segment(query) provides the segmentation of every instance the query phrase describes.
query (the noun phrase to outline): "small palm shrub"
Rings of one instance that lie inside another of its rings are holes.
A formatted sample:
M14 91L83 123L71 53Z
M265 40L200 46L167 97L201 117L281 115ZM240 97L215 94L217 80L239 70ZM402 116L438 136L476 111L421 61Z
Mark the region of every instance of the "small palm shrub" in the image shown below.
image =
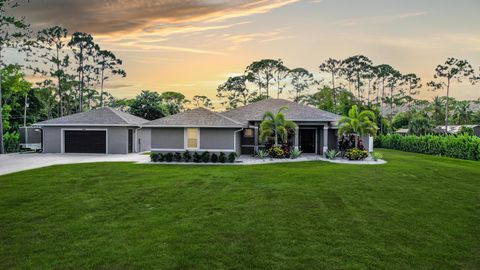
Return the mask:
M174 155L174 159L177 163L178 162L182 161L182 154L178 152L177 151Z
M332 160L336 159L340 154L340 152L334 149L332 149L328 150L325 154L326 158Z
M383 158L383 155L381 153L377 152L373 152L372 151L371 156L374 161L378 161L378 160Z
M159 153L158 162L164 162L166 158L166 155L162 153Z
M234 152L230 153L228 156L228 160L230 163L234 163L237 157L237 154Z
M269 158L269 153L267 151L263 150L258 150L256 154L256 157L261 159L263 160L267 158L268 156Z
M362 160L368 157L368 151L364 150L362 150L355 148L351 148L353 149L348 149L345 154L345 157L350 160Z
M201 161L204 163L208 163L210 160L210 153L207 151L206 151L202 153L201 157Z
M226 156L224 152L221 152L219 155L219 162L221 163L225 163L227 160Z
M175 156L171 153L167 153L166 155L165 153L165 161L170 162L172 162L174 157Z
M293 148L289 151L290 153L290 158L293 159L297 159L302 154L302 150L301 152L297 147L297 149Z
M211 162L213 163L217 163L218 161L218 155L214 153L211 155Z
M194 152L193 157L193 162L198 163L201 161L201 154L197 153L199 152Z
M284 152L281 147L275 146L273 147L272 147L267 150L270 157L273 158L284 158Z
M191 162L189 161L193 158L192 157L191 153L187 150L183 153L183 160L186 162Z

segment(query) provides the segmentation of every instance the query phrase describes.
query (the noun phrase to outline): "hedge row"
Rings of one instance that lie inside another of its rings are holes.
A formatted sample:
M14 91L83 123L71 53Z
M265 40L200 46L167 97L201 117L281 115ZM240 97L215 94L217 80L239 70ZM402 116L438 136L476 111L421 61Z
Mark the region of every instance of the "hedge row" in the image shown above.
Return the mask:
M222 152L217 155L216 153L211 154L207 151L203 152L194 152L193 154L188 151L182 153L178 152L172 153L156 153L154 152L150 154L151 161L154 162L188 162L192 161L195 163L206 163L210 162L215 163L219 162L220 163L224 163L228 162L231 163L235 162L237 157L236 153L232 153L226 154Z
M475 136L465 135L430 135L420 136L410 135L404 136L396 134L391 135L381 135L377 137L375 143L377 147L393 149L410 152L444 156L455 158L471 160L480 160L480 138Z

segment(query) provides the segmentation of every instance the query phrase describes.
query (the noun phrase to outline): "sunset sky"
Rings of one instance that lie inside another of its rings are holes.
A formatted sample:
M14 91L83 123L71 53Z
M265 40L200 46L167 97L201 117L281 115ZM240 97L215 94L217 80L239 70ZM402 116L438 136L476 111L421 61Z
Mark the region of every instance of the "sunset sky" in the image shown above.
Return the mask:
M173 91L183 92L188 98L198 94L215 98L216 87L231 75L241 73L250 62L264 58L282 59L289 68L304 67L318 75L318 65L327 58L343 58L358 54L366 55L376 64L388 63L404 73L417 73L425 82L432 79L435 66L450 57L466 59L478 70L480 65L480 0L242 0L187 0L136 0L33 0L16 12L24 15L37 28L58 24L73 30L91 33L102 47L114 51L124 62L127 78L111 80L107 90L117 97L134 97L140 90ZM453 86L452 96L462 99L476 99L480 97L480 86L469 86L465 84ZM438 94L424 91L425 98Z

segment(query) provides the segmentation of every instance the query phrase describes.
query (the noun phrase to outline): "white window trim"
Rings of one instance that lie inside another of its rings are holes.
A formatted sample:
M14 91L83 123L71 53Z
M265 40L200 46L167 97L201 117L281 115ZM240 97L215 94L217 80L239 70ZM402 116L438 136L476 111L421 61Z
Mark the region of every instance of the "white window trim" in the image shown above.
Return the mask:
M200 128L195 128L196 127L192 128L184 128L184 148L185 150L194 151L200 150ZM188 145L188 129L196 129L197 131L197 147L195 148L189 148Z
M76 131L74 130L81 131L105 131L106 137L106 150L105 154L108 154L108 148L109 150L108 143L108 129L87 128L86 128L61 128L61 153L64 154L65 152L65 131L71 130ZM128 145L127 148L128 150Z

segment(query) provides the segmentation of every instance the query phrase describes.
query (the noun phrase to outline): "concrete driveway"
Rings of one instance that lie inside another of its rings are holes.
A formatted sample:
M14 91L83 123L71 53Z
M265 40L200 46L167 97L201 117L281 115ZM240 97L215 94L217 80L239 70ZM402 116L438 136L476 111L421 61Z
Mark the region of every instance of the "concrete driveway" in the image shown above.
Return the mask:
M67 164L83 163L102 162L149 162L149 156L137 153L122 155L85 154L58 154L36 153L18 153L16 154L12 154L0 155L0 175L8 174L11 173L54 165Z

